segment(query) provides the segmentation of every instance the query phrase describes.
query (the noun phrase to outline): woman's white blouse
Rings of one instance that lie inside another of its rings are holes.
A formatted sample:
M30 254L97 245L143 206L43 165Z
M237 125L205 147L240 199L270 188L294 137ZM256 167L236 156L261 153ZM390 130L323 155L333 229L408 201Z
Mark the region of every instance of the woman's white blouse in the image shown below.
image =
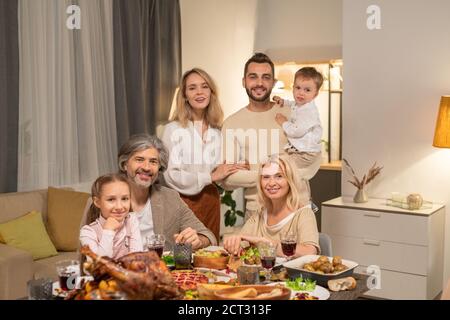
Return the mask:
M189 122L186 128L181 127L180 122L174 121L167 124L164 129L162 140L169 152L168 168L164 173L164 178L167 185L182 194L187 195L194 195L200 193L203 188L212 183L211 178L211 171L219 164L221 156L221 134L220 130L209 127L202 138L201 134L202 122Z

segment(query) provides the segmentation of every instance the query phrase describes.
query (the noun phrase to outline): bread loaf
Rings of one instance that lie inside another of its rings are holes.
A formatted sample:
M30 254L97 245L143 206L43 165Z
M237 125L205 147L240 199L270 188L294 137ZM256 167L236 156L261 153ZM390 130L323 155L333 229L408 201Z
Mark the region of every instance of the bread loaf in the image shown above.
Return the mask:
M213 300L214 298L214 291L232 287L231 285L225 284L198 284L197 287L199 298L205 300Z
M328 282L328 286L330 290L335 292L340 291L351 290L355 288L356 288L356 280L352 277L347 277L345 278L329 280Z

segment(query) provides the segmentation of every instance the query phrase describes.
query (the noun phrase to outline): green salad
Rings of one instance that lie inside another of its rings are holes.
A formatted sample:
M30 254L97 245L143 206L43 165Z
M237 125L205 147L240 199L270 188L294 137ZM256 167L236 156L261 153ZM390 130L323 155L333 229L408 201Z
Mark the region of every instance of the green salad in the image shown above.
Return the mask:
M316 286L316 282L311 279L303 279L303 277L299 277L291 281L286 281L286 286L296 291L310 291L308 292L314 291Z
M172 255L165 255L167 256L163 256L162 259L166 264L168 266L174 265L174 259Z
M257 247L249 247L245 249L244 249L240 256L240 259L244 261L247 264L259 264L261 263L259 250L258 249Z

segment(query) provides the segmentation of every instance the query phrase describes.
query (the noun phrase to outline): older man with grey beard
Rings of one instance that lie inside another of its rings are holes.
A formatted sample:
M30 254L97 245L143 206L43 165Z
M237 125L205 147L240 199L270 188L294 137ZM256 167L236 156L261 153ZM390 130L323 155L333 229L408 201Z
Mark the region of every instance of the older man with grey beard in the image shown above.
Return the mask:
M155 234L164 234L166 239L166 249L170 249L174 243L190 243L194 250L200 248L217 244L214 234L201 223L195 215L187 206L176 191L162 186L158 182L158 176L167 168L168 152L159 138L145 134L140 134L131 137L120 149L118 157L119 170L129 177L131 188L131 204L132 210L139 220L142 239Z

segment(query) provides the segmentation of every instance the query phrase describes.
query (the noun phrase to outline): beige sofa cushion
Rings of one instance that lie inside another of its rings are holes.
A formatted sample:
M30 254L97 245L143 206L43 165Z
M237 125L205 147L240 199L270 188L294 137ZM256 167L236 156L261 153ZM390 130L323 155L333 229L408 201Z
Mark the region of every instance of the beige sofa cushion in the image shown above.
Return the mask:
M44 222L45 224L47 220L47 190L39 190L37 191L26 192L8 193L0 194L0 223L2 223L15 219L24 215L28 212L34 211L38 211L42 213Z
M80 224L87 201L90 196L88 193L59 189L48 187L48 228L49 234L54 244L58 251L76 251L79 243L79 238Z
M33 278L33 260L31 254L25 251L8 246L9 245L0 244L0 300L9 299L15 299L27 296L27 281Z

